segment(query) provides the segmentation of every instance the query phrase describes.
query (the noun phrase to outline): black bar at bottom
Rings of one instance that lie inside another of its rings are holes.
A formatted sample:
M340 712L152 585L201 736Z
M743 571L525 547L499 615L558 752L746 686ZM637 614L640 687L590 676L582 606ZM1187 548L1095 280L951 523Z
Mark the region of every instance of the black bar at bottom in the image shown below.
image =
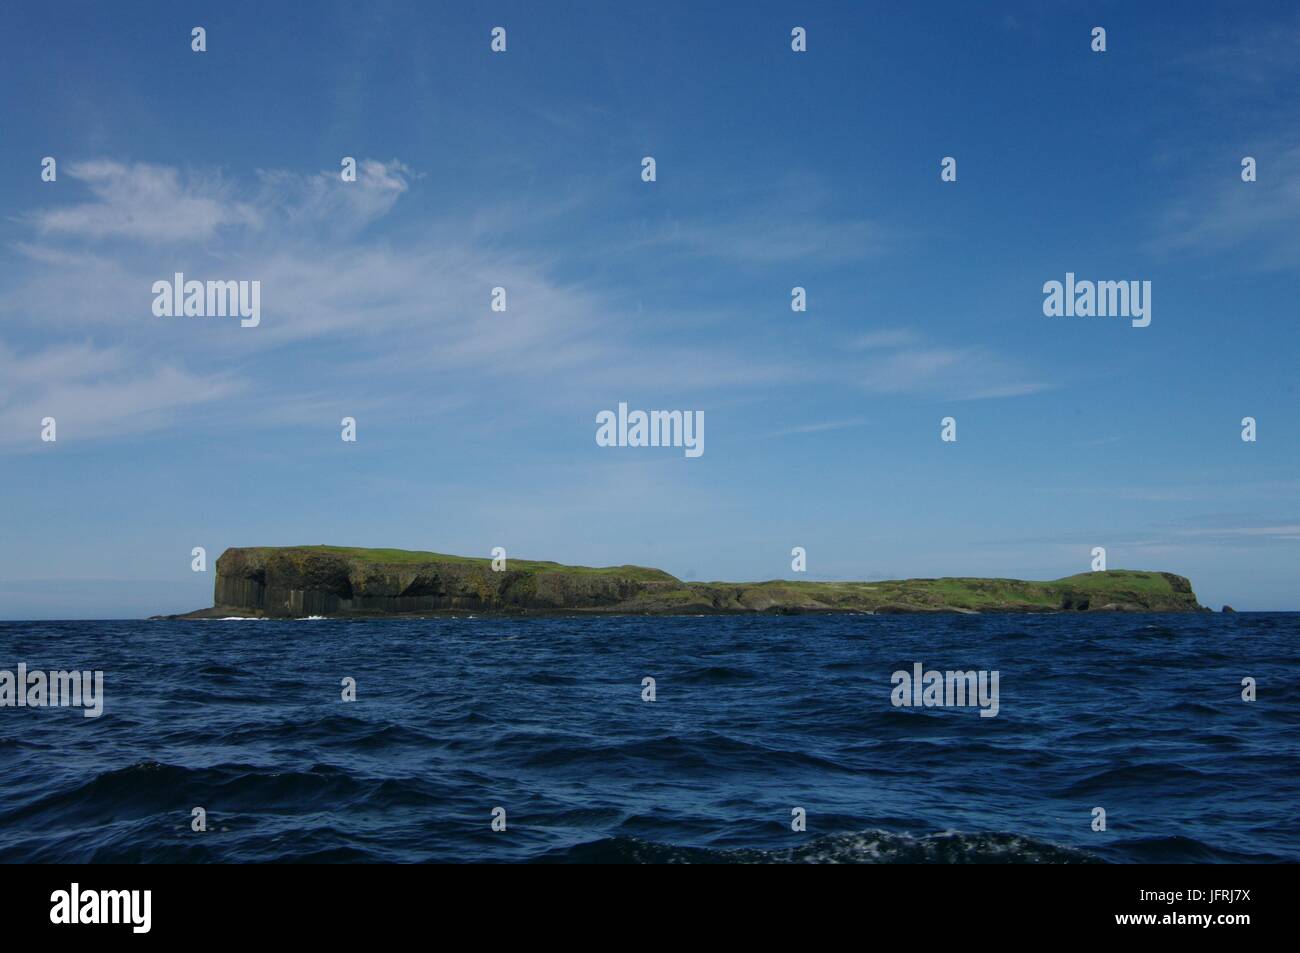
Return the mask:
M772 869L596 871L574 867L544 873L527 866L32 866L0 869L7 884L0 894L0 911L7 938L34 933L74 939L219 939L368 940L422 927L477 926L485 939L520 929L533 937L667 937L666 926L700 920L734 935L795 927L814 917L820 931L837 922L869 935L933 930L951 942L962 923L984 936L1041 936L1044 930L1075 936L1134 932L1184 941L1195 935L1219 942L1281 930L1290 916L1282 912L1293 893L1294 868L1257 866L879 866L779 873ZM119 920L115 923L86 924L86 919Z

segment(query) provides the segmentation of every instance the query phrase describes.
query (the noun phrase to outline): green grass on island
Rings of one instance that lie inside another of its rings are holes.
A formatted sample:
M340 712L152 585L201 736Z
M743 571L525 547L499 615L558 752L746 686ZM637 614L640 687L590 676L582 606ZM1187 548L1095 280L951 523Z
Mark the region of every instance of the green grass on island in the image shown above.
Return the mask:
M492 559L488 557L467 557L430 552L385 548L344 547L319 544L308 546L274 547L252 547L241 550L246 553L267 554L332 554L375 566L414 566L435 563L444 563L491 568ZM549 561L525 560L508 558L508 568L515 571L532 572L560 571L579 574L598 574L648 580L676 580L671 575L659 570L629 565L610 567L590 567L565 565Z

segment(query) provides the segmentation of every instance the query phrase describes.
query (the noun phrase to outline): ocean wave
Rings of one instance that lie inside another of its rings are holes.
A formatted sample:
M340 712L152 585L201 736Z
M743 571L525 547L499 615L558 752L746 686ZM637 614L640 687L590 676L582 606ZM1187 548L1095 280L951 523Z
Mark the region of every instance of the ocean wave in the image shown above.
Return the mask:
M233 809L302 809L315 803L336 806L368 793L375 785L334 766L321 764L306 770L282 770L272 767L244 764L227 764L203 769L147 761L95 774L92 778L68 784L0 813L0 827L38 822L74 813L86 822L99 823L168 812L188 813L194 805L222 803Z
M714 772L723 773L750 770L772 771L784 768L814 768L833 771L848 771L848 767L829 758L799 751L745 741L717 732L700 732L609 744L593 740L570 744L557 744L534 750L525 758L525 765L550 767L586 763L605 766L631 765L648 762L670 764L675 771Z
M1158 792L1165 797L1181 797L1202 796L1216 788L1221 788L1230 783L1221 777L1182 764L1149 762L1107 768L1090 774L1069 784L1059 795L1065 797L1092 795L1137 789L1151 793Z
M711 665L689 671L672 679L675 684L680 683L692 685L717 685L732 684L755 681L760 678L759 674L749 670L733 666L717 665Z
M671 863L750 864L820 863L886 864L891 863L931 864L976 863L1101 863L1102 859L1091 853L1018 834L949 832L919 836L875 830L821 836L799 846L777 849L731 848L727 849L661 844L626 836L611 837L550 851L536 860L540 862L565 863Z
M207 626L204 621L0 623L0 666L104 669L106 710L95 720L61 708L0 711L0 861L359 862L582 860L669 862L1197 862L1300 858L1293 805L1300 802L1300 682L1295 681L1300 614L1260 619L1197 615L1141 618L1085 613L1068 616L964 618L909 617L497 618L334 620L327 627L274 619L269 626ZM983 719L975 708L894 708L889 673L914 661L933 667L1001 670L1001 712ZM497 804L509 810L509 836L490 830L488 811ZM190 831L190 811L201 804L211 813L207 835ZM788 830L794 805L806 806L812 835ZM1239 682L1247 674L1259 680L1259 701L1241 702ZM339 678L358 678L358 702L342 703ZM1091 832L1089 810L1107 808L1109 831ZM641 701L640 678L658 677L657 701Z

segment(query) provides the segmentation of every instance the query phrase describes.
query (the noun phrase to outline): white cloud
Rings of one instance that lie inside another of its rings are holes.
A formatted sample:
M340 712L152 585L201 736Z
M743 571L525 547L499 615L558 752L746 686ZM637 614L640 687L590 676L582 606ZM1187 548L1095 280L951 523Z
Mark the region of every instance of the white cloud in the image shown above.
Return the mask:
M602 295L576 284L557 282L551 275L554 251L520 253L477 242L452 221L436 222L417 235L360 242L347 234L389 213L416 177L403 163L362 159L356 182L345 183L334 170L308 175L263 171L245 194L217 179L208 183L160 167L99 162L76 165L79 174L91 168L97 201L78 208L79 235L109 237L100 223L117 223L121 234L161 237L174 234L174 225L159 223L159 206L175 203L210 232L224 222L250 226L228 229L210 246L180 248L155 244L107 249L57 244L45 212L30 217L43 239L16 245L30 264L0 301L0 313L50 332L52 311L63 327L79 324L132 329L132 336L190 359L228 352L251 357L313 342L327 348L348 341L347 361L330 361L335 374L438 373L518 379L579 373L590 385L643 383L713 388L791 378L790 364L736 354L700 353L689 339L655 344L658 362L645 362L635 323L619 323ZM180 271L192 278L257 279L262 285L262 322L254 332L232 327L229 334L182 334L187 318L155 318L150 311L152 283ZM507 289L508 312L491 312L489 294L497 285ZM105 183L129 183L120 195ZM199 355L185 345L201 339Z
M889 246L889 233L882 225L866 220L833 220L773 213L765 215L748 216L719 223L715 220L674 221L651 232L643 239L646 245L678 250L694 256L711 256L735 262L762 265L813 259L820 265L849 262L882 254Z
M275 426L305 419L321 372L349 406L403 405L412 391L424 394L431 412L464 413L463 396L489 386L497 403L478 401L469 411L491 417L507 394L529 394L513 413L579 408L640 393L694 400L724 393L731 400L760 395L765 387L815 381L881 393L920 394L959 399L1033 392L1040 387L1015 365L977 348L926 347L921 336L903 328L866 333L845 350L773 352L759 339L741 338L726 348L701 346L702 336L635 319L599 288L554 277L565 260L545 242L521 251L481 230L482 221L536 224L537 208L468 211L465 220L443 218L360 240L356 232L389 214L419 178L401 162L360 159L357 182L344 183L335 169L306 175L266 170L242 186L214 172L185 174L165 167L100 160L69 165L69 175L91 191L92 202L24 217L34 235L14 245L25 261L0 297L0 313L43 345L8 360L15 372L0 408L5 430L28 440L33 415L63 414L86 436L165 427L199 404L234 396L259 406L253 425ZM783 216L770 209L758 215L683 226L653 238L691 253L712 253L757 264L792 257L845 260L879 251L881 232L873 223ZM158 318L151 313L152 284L181 270L188 278L261 281L261 325L251 330L220 319ZM97 348L66 338L92 329L99 340L116 335L131 346ZM508 312L490 311L491 288L507 288ZM548 208L561 217L573 204L556 199Z
M118 238L149 242L188 242L210 240L219 229L226 226L257 227L261 219L253 204L231 200L220 179L204 178L184 180L177 169L141 163L127 164L107 159L68 164L63 174L86 185L96 200L32 213L28 220L42 233L93 239Z
M1049 385L1036 379L1017 363L981 347L922 347L907 347L868 361L861 372L860 385L874 393L926 395L959 400L975 400L1028 395L1046 390Z
M861 335L848 342L847 347L856 350L868 350L900 347L912 344L918 341L919 337L915 332L909 329L894 328L875 331Z
M1188 253L1221 256L1241 251L1247 267L1266 270L1285 270L1300 267L1300 180L1287 172L1300 164L1300 145L1285 145L1276 140L1248 150L1258 163L1258 181L1247 183L1240 180L1240 166L1234 161L1213 177L1202 176L1189 184L1187 196L1171 204L1165 211L1147 248L1159 254L1182 257Z
M88 188L94 200L30 213L25 219L40 235L94 240L119 239L148 243L207 242L223 230L276 231L275 239L310 226L316 233L354 230L386 215L408 187L414 173L399 161L359 160L356 182L343 182L338 169L305 176L289 172L258 170L259 187L242 195L217 172L183 174L175 168L143 163L127 163L103 159L68 164L63 174ZM55 252L26 245L29 255L49 255Z
M259 201L291 229L307 226L317 229L324 227L332 231L345 231L359 228L388 214L401 196L407 191L414 176L411 170L399 161L382 162L371 159L358 160L356 181L343 182L339 170L328 170L306 177L291 172L258 170L261 186Z
M0 343L0 444L13 448L40 449L41 420L47 416L56 418L59 439L97 439L160 429L174 423L181 411L237 394L244 385L234 377L221 374L193 374L165 364L145 370L139 366L138 357L119 347L97 348L90 344L57 346L21 355Z
M766 436L774 437L825 432L859 427L866 424L867 420L863 418L853 418L849 419L826 421L790 427L775 431Z

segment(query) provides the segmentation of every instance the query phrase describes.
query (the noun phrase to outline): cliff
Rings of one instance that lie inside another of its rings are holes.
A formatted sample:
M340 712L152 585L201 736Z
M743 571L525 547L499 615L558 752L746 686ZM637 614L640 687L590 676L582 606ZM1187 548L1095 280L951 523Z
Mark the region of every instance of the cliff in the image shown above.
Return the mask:
M689 583L659 570L633 566L592 568L510 559L504 571L493 571L490 560L399 550L308 546L229 548L216 562L214 607L174 618L428 615L443 613L572 613L647 614L864 612L881 613L925 612L1200 611L1189 580L1170 573L1123 570L1086 573L1046 582L975 578L950 578L871 582L772 581L756 583Z

